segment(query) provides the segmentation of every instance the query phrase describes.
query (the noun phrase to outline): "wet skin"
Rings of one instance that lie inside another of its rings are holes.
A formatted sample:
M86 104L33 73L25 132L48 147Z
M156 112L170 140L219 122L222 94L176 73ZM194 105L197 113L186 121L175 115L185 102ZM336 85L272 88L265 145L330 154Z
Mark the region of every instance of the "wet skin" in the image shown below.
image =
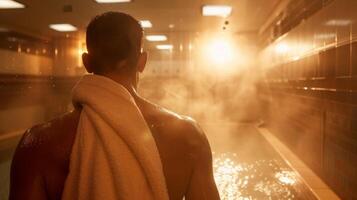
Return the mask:
M214 200L219 199L219 197L213 177L212 162L212 157L209 144L204 134L195 121L190 118L181 116L150 103L139 97L134 97L155 139L159 151L163 166L164 173L169 194L171 200L177 200L181 199L185 196L186 200L194 199L201 200L210 199ZM61 196L65 181L69 171L69 160L81 111L77 109L58 118L48 123L36 126L29 130L25 133L17 148L13 161L11 171L10 200L24 200L28 199L45 200L49 199L54 200L61 199Z

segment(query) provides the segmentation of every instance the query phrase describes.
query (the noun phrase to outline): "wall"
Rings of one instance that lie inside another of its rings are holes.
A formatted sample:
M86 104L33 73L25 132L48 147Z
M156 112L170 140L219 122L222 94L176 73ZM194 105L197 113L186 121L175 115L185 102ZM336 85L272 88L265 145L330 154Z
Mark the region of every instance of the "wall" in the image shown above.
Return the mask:
M53 51L53 55L52 57L54 65L53 74L55 76L77 76L81 75L85 73L84 67L82 63L82 54L85 50L85 43L81 38L73 37L67 36L69 37L59 37L53 38L52 42L54 47Z
M261 85L261 97L265 103L271 105L266 118L270 128L344 199L357 199L357 130L356 126L357 114L357 89L356 85L357 67L357 11L357 0L335 0L309 18L303 21L295 28L266 47L261 53L261 69L265 72L266 82Z
M53 62L51 58L42 56L34 55L12 51L8 50L0 49L0 58L1 62L0 73L3 74L16 74L39 75L50 75L52 72Z
M0 97L0 136L16 130L20 130L28 128L38 123L42 122L63 111L62 107L70 103L69 96L70 88L62 89L60 88L67 84L64 82L75 80L78 75L83 74L83 68L79 54L82 53L82 47L79 39L71 37L60 37L54 38L50 41L40 39L20 33L8 31L10 32L0 32ZM60 77L67 77L62 80Z

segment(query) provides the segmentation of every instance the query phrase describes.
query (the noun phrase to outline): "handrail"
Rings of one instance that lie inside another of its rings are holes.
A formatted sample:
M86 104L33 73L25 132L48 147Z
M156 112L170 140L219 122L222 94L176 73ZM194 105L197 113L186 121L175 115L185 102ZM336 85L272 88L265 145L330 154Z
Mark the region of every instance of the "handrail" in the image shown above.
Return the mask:
M21 136L21 135L26 131L22 129L22 130L13 131L6 134L0 135L0 142L1 142L5 140L11 139L15 137Z
M77 80L81 77L79 76L50 76L46 75L46 76L41 75L41 76L34 75L30 75L12 74L0 74L0 83L6 84L9 83L19 83L28 82L30 81L34 83L52 82L55 81L72 81Z
M18 140L19 140L22 135L24 134L25 130L24 131L23 129L14 131L1 135L0 136L0 150L2 150L12 148L16 146L16 143L13 143Z

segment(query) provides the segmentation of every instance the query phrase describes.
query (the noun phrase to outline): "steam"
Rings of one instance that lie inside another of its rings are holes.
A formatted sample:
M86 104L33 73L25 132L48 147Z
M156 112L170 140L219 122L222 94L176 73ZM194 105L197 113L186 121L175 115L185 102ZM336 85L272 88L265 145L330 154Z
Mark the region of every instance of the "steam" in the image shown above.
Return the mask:
M256 66L254 62L241 62L232 66L220 66L213 68L207 63L200 60L196 64L196 70L188 72L182 76L166 78L155 78L154 82L151 77L145 77L141 82L139 86L139 93L148 99L166 108L181 114L191 116L201 123L219 122L226 123L235 123L243 121L253 121L259 119L259 110L257 94L257 83L260 74L256 73ZM247 53L243 55L239 55L240 58L244 57L245 60L254 61L254 55L250 49L247 49ZM226 67L233 69L228 72L222 69ZM245 52L241 48L240 52Z

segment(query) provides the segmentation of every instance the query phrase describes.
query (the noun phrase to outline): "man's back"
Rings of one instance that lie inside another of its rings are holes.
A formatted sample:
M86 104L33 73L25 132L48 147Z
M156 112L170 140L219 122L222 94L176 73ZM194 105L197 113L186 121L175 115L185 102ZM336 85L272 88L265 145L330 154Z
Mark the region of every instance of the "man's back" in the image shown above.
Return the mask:
M186 199L219 199L213 178L211 151L207 140L204 134L193 120L189 118L180 116L150 103L140 98L136 98L136 102L142 113L155 139L160 155L162 162L170 199L182 199L186 194ZM60 199L66 178L69 171L69 160L76 133L81 110L76 110L46 124L34 127L24 135L15 154L12 167L10 199Z

